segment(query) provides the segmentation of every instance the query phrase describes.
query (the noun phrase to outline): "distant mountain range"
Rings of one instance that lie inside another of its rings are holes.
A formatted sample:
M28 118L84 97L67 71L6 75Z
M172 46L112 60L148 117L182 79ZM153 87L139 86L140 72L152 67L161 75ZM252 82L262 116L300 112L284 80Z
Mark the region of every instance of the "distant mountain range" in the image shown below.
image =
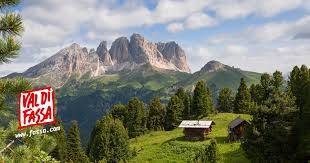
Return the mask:
M85 141L88 138L90 131L96 120L101 118L110 109L112 105L119 103L126 103L133 97L137 97L147 103L152 97L159 96L163 102L167 102L170 95L174 93L179 87L184 87L187 91L192 92L196 83L200 80L205 80L212 91L214 102L220 89L226 87L230 88L235 92L239 86L240 78L243 78L250 84L258 82L260 77L259 73L244 71L221 63L217 61L209 61L201 70L191 74L189 68L184 50L175 42L161 43L152 43L148 41L142 36L138 34L133 34L129 40L125 37L120 37L113 42L111 47L108 51L106 41L102 41L99 45L96 50L83 47L75 43L61 50L51 57L21 73L14 73L5 77L10 78L21 76L32 81L51 85L57 88L60 93L57 94L57 105L59 114L67 126L71 120L78 120L82 136Z

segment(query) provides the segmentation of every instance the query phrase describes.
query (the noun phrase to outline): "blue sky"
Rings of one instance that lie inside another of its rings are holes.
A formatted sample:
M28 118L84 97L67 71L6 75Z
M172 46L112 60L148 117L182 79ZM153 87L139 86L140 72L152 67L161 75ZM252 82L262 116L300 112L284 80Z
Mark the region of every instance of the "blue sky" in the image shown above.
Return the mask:
M51 56L61 49L75 42L90 48L96 48L100 41L105 40L110 44L118 37L123 36L129 37L133 33L139 33L146 37L149 41L156 42L176 41L186 52L188 61L193 72L197 71L210 60L217 60L225 64L247 70L261 72L271 72L278 70L287 73L295 65L305 64L310 66L310 0L200 0L150 0L146 1L138 0L127 1L123 0L46 0L42 1L32 0L25 0L17 7L13 9L21 14L24 20L25 31L21 39L23 46L20 56L9 64L0 65L0 76L15 72L21 72Z

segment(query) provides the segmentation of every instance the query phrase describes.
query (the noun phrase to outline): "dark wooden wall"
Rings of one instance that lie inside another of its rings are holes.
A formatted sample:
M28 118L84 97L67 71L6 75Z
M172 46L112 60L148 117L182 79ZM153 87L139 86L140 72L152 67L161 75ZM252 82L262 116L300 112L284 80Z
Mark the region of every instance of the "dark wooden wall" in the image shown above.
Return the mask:
M206 138L206 137L211 131L211 127L209 128L184 128L183 133L185 134L185 138L188 140L201 140L205 138Z

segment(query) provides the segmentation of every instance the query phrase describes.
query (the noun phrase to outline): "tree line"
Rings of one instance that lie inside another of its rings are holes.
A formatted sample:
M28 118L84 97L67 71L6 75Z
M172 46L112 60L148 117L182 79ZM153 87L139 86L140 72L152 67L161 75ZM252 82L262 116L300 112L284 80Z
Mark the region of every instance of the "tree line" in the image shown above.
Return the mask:
M310 122L310 71L304 64L300 68L295 66L291 72L287 84L283 79L281 72L277 71L271 76L267 74L262 74L260 83L250 87L250 93L252 100L251 108L250 112L253 118L249 126L247 127L244 140L242 142L242 147L249 158L255 162L261 162L268 160L271 162L307 162L310 158L310 130L309 126Z
M304 64L301 67L295 66L291 72L286 82L281 72L276 71L271 75L265 73L261 75L260 82L247 87L245 80L241 79L239 87L235 97L230 89L225 88L220 91L218 99L218 110L224 112L244 113L253 115L249 126L246 129L245 136L242 142L242 147L246 153L247 157L254 162L263 162L267 160L271 162L305 162L310 159L310 130L309 126L310 122L310 70Z

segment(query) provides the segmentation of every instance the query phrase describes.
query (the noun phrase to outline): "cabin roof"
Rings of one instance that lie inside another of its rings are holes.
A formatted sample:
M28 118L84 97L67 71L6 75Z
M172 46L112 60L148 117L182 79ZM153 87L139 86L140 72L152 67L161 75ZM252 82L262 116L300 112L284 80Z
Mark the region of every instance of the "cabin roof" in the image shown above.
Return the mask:
M181 128L209 128L210 126L215 124L214 121L208 121L192 120L183 120L179 126Z
M228 126L230 128L234 128L240 124L245 121L246 123L247 121L239 117L237 117L237 118L230 122Z

